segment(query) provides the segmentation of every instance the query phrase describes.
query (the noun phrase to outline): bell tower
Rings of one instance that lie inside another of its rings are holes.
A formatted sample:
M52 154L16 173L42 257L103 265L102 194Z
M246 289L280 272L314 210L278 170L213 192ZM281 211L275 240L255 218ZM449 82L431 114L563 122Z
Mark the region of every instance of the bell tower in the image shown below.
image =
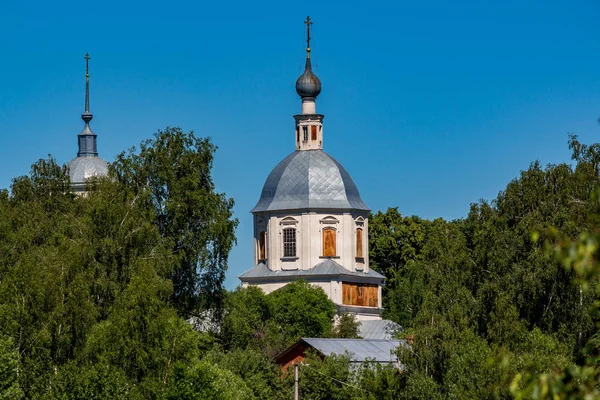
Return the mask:
M296 150L322 150L323 144L323 125L322 123L324 116L316 113L316 97L321 93L321 83L318 77L312 71L310 55L311 50L310 45L310 31L312 23L309 16L305 21L307 32L306 62L304 72L298 79L296 83L296 90L302 101L301 114L294 116L295 122L295 134Z

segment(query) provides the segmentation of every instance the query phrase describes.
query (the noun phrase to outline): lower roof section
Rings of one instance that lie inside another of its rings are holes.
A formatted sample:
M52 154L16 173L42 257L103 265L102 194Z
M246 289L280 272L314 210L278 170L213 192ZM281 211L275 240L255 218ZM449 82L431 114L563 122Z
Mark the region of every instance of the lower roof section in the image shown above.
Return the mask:
M378 340L356 339L318 338L302 338L276 357L276 362L281 365L286 363L290 357L300 353L304 354L307 348L311 348L315 350L323 356L338 355L348 355L351 361L361 363L367 361L382 363L398 363L397 350L399 346L406 346L405 341L399 340Z
M237 277L243 282L252 282L254 283L261 282L288 281L300 279L312 280L323 279L330 280L334 278L351 282L368 283L382 284L384 276L372 270L368 272L358 271L350 271L331 259L328 259L307 270L282 270L274 271L267 267L264 263L260 263L251 269L246 271Z

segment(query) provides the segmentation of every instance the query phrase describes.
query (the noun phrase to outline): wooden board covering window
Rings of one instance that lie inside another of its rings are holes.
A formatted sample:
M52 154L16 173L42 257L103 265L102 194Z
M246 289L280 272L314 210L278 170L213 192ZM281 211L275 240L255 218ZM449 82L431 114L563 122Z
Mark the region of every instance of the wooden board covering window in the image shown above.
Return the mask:
M378 286L374 284L370 284L352 283L342 282L342 301L344 305L362 306L373 307L378 307Z
M311 126L311 139L313 140L317 140L317 127L315 126Z
M261 231L259 237L259 259L262 260L266 259L266 253L265 249L266 241L266 233L265 231Z
M356 229L356 257L359 258L363 258L363 231L361 228L357 228L359 229Z
M323 256L328 257L336 257L336 231L333 229L323 229Z

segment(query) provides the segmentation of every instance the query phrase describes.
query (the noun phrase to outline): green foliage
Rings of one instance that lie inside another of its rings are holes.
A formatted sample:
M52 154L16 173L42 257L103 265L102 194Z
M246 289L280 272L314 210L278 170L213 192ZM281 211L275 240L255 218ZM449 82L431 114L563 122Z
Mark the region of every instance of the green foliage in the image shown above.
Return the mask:
M514 376L537 376L580 360L589 338L595 338L597 314L594 306L598 294L584 290L589 281L581 280L574 286L575 271L562 266L559 258L547 250L545 243L553 244L559 231L561 238L571 239L598 228L599 202L592 195L598 184L599 145L584 146L572 135L569 143L576 164L574 168L565 164L543 167L536 161L508 185L491 204L483 201L472 205L468 218L450 222L440 220L426 221L413 217L402 217L395 208L373 215L370 221L371 260L376 268L388 277L384 300L386 316L407 328L404 336L414 338L412 349L401 351L401 358L406 366L406 391L411 398L505 398L510 396L508 381ZM523 387L524 378L512 385L516 391Z
M333 329L331 333L331 337L336 338L360 338L359 334L360 324L356 318L355 314L347 313L342 313L337 320L334 325Z
M184 367L177 365L175 369L175 374L168 384L166 391L165 399L170 400L243 400L255 398L242 379L230 371L221 368L215 365L204 362L200 362L192 367Z
M299 366L300 397L306 399L360 399L369 398L366 393L357 385L356 376L352 370L349 357L345 355L334 355L321 360L317 355L309 353L305 360L305 365ZM292 373L289 373L289 380L293 379Z
M234 232L238 222L232 218L233 200L220 193L215 193L211 173L213 154L216 148L208 138L196 138L192 132L186 134L179 128L167 128L156 133L154 137L141 143L139 152L134 148L120 154L111 168L112 175L136 194L149 195L149 207L161 237L177 260L169 274L173 284L173 301L180 313L186 315L197 310L198 306L211 307L220 310L223 293L222 285L227 267L227 256L235 241Z
M94 363L113 366L125 372L128 378L134 382L142 382L147 379L155 379L165 382L170 374L173 364L180 362L190 362L198 357L198 335L193 332L190 324L178 317L174 309L166 303L171 289L170 282L158 277L152 268L147 266L140 269L139 275L135 275L128 286L118 297L110 315L106 320L95 325L88 337L83 357Z
M207 139L199 139L176 128L168 128L142 144L140 152L123 153L110 169L110 177L91 180L83 197L71 194L68 171L50 158L35 162L29 176L14 178L10 191L0 190L0 366L0 389L9 391L8 398L18 398L20 392L27 398L159 398L176 365L194 366L206 343L205 336L193 331L180 316L210 305L217 311L228 254L234 241L233 231L237 223L231 216L232 201L215 191L210 172L214 147Z
M326 337L332 332L332 321L335 314L335 306L322 289L311 285L304 281L295 281L267 295L260 289L256 287L239 288L229 295L227 301L228 305L222 325L222 341L226 349L238 348L242 349L251 348L260 350L264 355L275 356L301 337Z
M255 286L251 286L244 288L238 287L235 291L228 296L226 302L226 314L221 325L223 344L227 349L238 348L243 349L247 348L250 343L260 346L263 338L267 333L267 322L270 317L270 305L263 291L259 288Z
M0 336L0 399L19 399L23 398L23 393L19 385L18 376L20 368L19 357L18 353L11 338L3 336Z
M328 335L332 328L332 320L335 313L335 306L322 289L315 287L304 281L295 281L267 295L271 312L271 318L277 329L285 339L297 340L301 337L322 337Z
M599 384L600 380L600 345L598 339L598 328L600 328L600 321L596 319L596 332L589 339L584 349L585 360L579 365L571 363L562 363L551 370L541 371L531 368L517 374L511 384L511 391L515 398L520 399L529 398L538 400L545 399L594 399L600 396ZM576 277L574 281L584 292L590 292L596 296L600 295L600 264L597 259L600 254L600 237L596 231L594 234L584 233L576 240L567 240L559 242L554 246L555 253L567 270L573 271ZM596 300L592 306L591 313L597 314L600 303ZM596 191L592 199L597 200L600 192ZM545 346L548 353L552 350Z
M278 393L285 393L285 389L281 377L281 370L279 366L275 364L273 357L267 356L257 349L248 348L246 349L235 349L225 353L217 351L210 352L204 359L207 362L217 364L223 369L230 371L242 378L249 389L257 398L264 399L270 399L277 398Z
M70 194L68 172L50 157L34 164L29 176L14 178L10 191L0 190L0 398L85 399L210 399L291 398L293 374L283 374L272 358L301 337L357 337L359 328L352 316L343 314L333 326L335 307L322 290L300 280L267 295L254 286L227 293L221 288L237 221L232 218L232 200L214 190L211 174L214 144L172 127L143 142L139 149L122 153L110 169L110 177L91 180L85 197ZM388 399L597 398L600 375L599 193L600 144L583 145L572 135L569 142L575 164L542 166L535 161L491 201L473 204L467 218L451 222L402 216L395 207L370 217L370 265L387 277L384 295L385 317L402 324L410 346L397 349L401 365L352 364L346 355L321 358L313 353L300 368L301 398ZM195 332L184 319L193 315L216 315L220 334Z

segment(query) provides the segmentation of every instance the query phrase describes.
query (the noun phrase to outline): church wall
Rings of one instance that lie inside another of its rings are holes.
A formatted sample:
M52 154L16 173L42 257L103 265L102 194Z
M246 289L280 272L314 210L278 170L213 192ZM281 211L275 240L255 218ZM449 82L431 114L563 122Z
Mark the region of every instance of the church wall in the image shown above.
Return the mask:
M254 216L255 226L254 230L255 264L259 263L260 243L260 231L266 231L266 264L272 270L307 270L329 258L333 259L345 268L351 271L361 270L365 272L369 272L368 255L368 221L366 212L331 212L331 210L297 213L287 213L283 212L261 213ZM283 258L283 230L287 227L296 227L296 258ZM331 257L324 256L323 239L323 231L326 227L334 230L336 243L335 247L336 255ZM359 227L363 229L363 259L356 259L356 229Z
M311 285L322 288L326 295L333 301L337 304L337 303L334 299L337 295L338 290L336 283L338 282L320 281L308 281ZM251 285L256 286L260 288L267 294L271 293L285 286L289 281L283 282L268 282L254 283L250 284L247 282L242 282L242 287L245 288ZM336 287L334 292L333 288L334 284Z

